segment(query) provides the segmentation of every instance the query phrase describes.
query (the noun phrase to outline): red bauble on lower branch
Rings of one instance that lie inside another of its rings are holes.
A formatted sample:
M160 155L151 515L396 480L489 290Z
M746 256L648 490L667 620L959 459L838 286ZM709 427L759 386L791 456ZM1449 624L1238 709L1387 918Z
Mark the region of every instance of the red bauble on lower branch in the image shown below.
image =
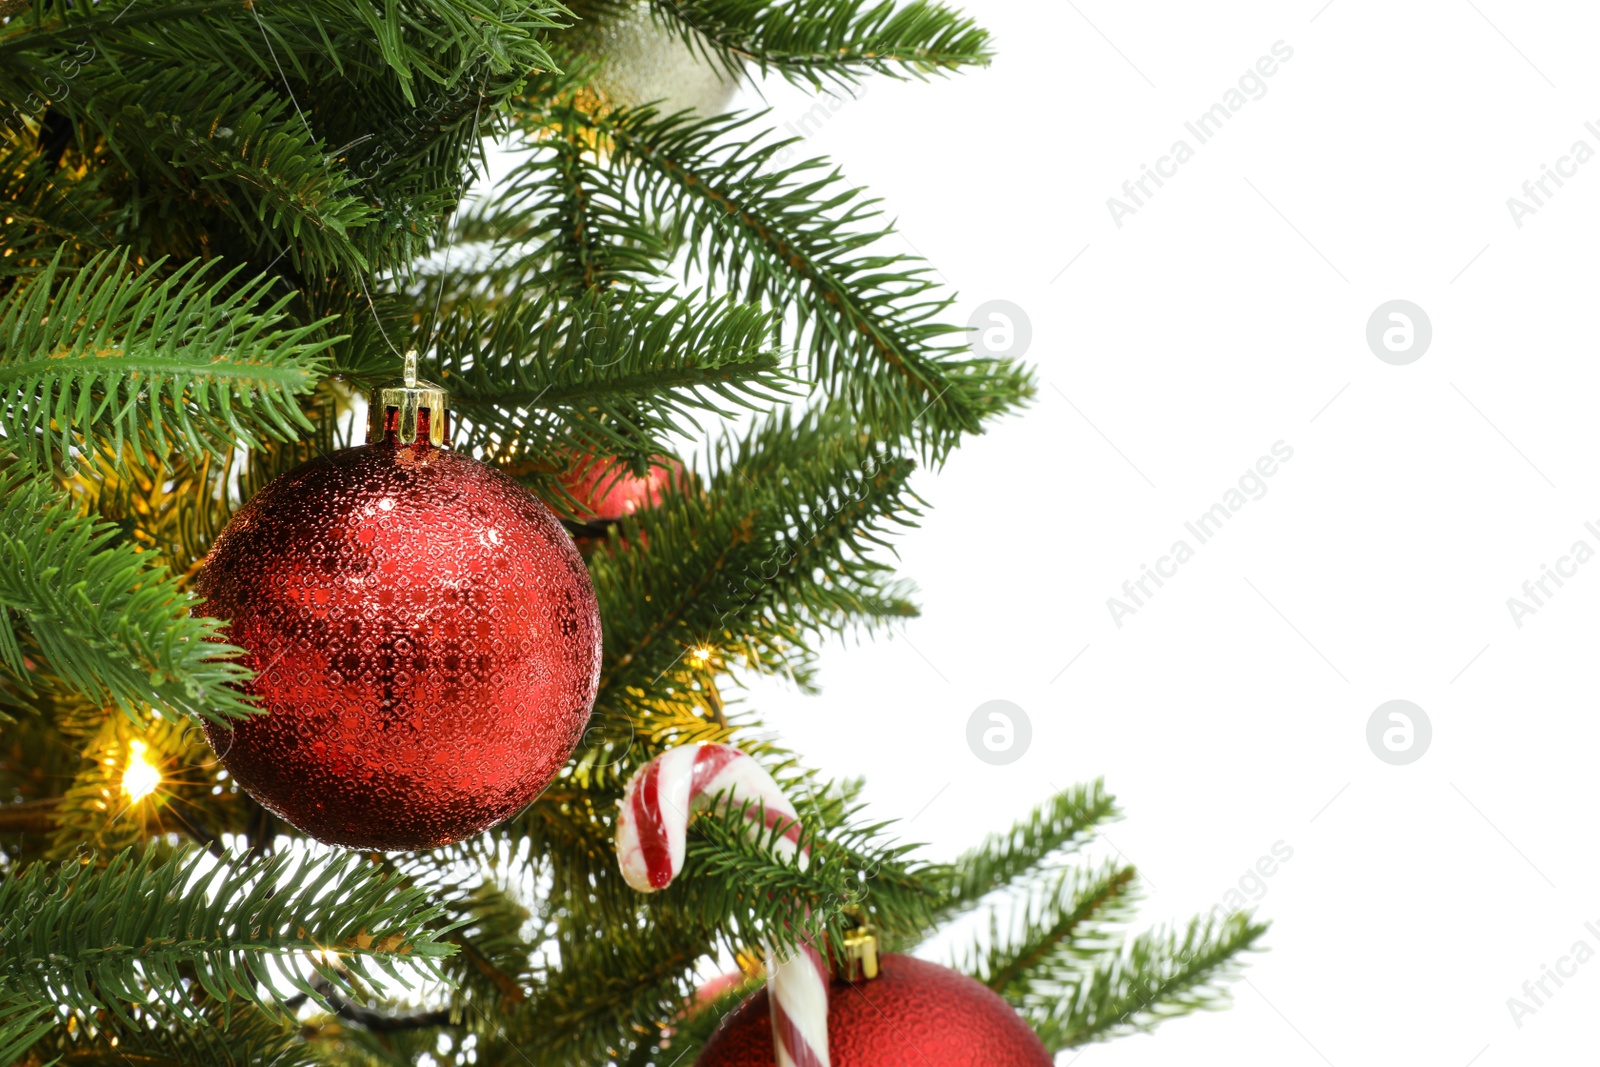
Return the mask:
M1052 1057L1036 1034L999 995L965 975L916 958L890 954L881 958L878 978L847 982L837 980L831 985L827 1025L831 1067L1051 1067ZM708 1041L697 1061L697 1067L775 1067L769 993L764 988L728 1014Z
M597 691L601 622L586 567L555 515L510 478L444 446L446 394L415 377L409 361L407 381L375 392L369 444L316 459L274 480L241 510L213 546L197 584L205 613L230 620L226 638L246 651L243 663L257 673L250 687L266 714L224 726L207 725L208 739L240 786L268 809L321 842L383 851L438 847L478 833L519 812L553 779L581 738Z

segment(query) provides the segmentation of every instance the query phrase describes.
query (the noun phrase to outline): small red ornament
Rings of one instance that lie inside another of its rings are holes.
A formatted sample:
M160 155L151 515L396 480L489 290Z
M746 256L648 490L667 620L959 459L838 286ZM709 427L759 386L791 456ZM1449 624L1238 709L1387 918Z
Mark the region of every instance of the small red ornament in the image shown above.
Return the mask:
M709 979L699 984L688 1006L691 1012L707 1007L716 1002L719 998L749 981L749 977L741 971L733 971Z
M878 978L849 982L835 980L830 991L828 1018L830 1067L1051 1067L1053 1059L1038 1036L1000 996L971 978L932 963L910 957L890 954L880 957ZM698 1067L773 1067L775 1061L768 992L762 988L729 1014L710 1037L696 1062Z
M615 522L627 515L656 506L663 500L672 484L681 484L684 477L683 464L669 457L656 457L663 462L652 465L645 476L637 476L616 458L590 458L583 461L560 480L562 487L579 502L580 508L575 516L578 521L589 523Z
M243 663L257 672L250 688L267 714L205 730L210 742L241 787L269 810L326 844L382 851L436 847L466 838L509 818L534 799L565 763L581 737L597 692L601 631L596 598L584 563L554 515L509 477L445 446L447 393L415 378L414 359L408 356L406 381L374 392L367 444L313 460L274 480L240 511L213 545L197 583L205 613L230 620L226 639L246 650Z

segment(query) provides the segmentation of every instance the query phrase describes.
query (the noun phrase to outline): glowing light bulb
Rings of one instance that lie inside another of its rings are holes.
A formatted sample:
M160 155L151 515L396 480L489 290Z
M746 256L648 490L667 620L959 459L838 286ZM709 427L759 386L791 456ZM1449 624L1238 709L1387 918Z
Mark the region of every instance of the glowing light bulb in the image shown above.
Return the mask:
M713 653L710 648L701 647L693 650L693 656L702 664L706 663L711 657Z
M157 766L150 761L147 755L147 746L142 740L132 740L129 745L129 761L122 777L121 786L134 804L156 791L161 782L161 775Z

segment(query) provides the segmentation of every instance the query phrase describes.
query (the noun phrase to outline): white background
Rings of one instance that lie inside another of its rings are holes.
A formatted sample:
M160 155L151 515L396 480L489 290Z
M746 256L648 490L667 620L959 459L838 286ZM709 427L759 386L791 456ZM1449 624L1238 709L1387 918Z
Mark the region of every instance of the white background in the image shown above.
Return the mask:
M877 80L811 127L806 152L829 155L885 201L905 237L961 294L952 321L997 298L1026 310L1041 387L1038 402L916 481L933 510L899 545L925 611L894 638L830 647L822 660L823 697L802 697L778 680L757 681L749 701L812 764L832 775L868 774L873 814L909 820L904 833L947 858L1067 784L1104 775L1128 814L1109 837L1146 877L1149 922L1209 910L1280 839L1294 850L1256 906L1274 925L1231 1009L1060 1057L1085 1067L1186 1063L1480 1065L1592 1062L1600 960L1589 963L1518 1029L1506 1001L1600 925L1592 776L1600 750L1592 650L1600 561L1587 565L1518 629L1505 602L1571 546L1600 515L1596 481L1594 235L1600 232L1600 159L1586 165L1518 229L1505 201L1572 146L1600 116L1599 16L1583 6L1476 0L1117 5L968 0L999 48L992 68L924 85ZM1119 630L1105 602L1156 558L1278 440L1295 450L1267 487ZM1009 768L984 765L966 747L967 717L991 698L1016 701L1033 721L1032 750ZM1411 766L1385 765L1366 746L1367 717L1395 697L1417 702L1433 721L1432 748ZM1408 367L1381 363L1364 341L1369 314L1396 297L1420 304L1433 322L1432 347ZM1209 144L1184 131L1281 39L1294 54ZM1105 202L1182 136L1197 154L1119 229ZM780 129L811 106L804 93L772 81L760 87Z

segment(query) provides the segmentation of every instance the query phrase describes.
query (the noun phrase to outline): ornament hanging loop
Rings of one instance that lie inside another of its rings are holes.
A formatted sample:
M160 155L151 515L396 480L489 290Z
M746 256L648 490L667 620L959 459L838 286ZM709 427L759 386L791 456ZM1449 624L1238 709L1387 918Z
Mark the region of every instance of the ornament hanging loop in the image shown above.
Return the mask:
M379 443L392 434L397 445L410 446L421 440L434 446L446 446L449 442L449 395L442 386L417 378L417 351L413 349L405 354L402 379L380 385L370 393L367 443Z

